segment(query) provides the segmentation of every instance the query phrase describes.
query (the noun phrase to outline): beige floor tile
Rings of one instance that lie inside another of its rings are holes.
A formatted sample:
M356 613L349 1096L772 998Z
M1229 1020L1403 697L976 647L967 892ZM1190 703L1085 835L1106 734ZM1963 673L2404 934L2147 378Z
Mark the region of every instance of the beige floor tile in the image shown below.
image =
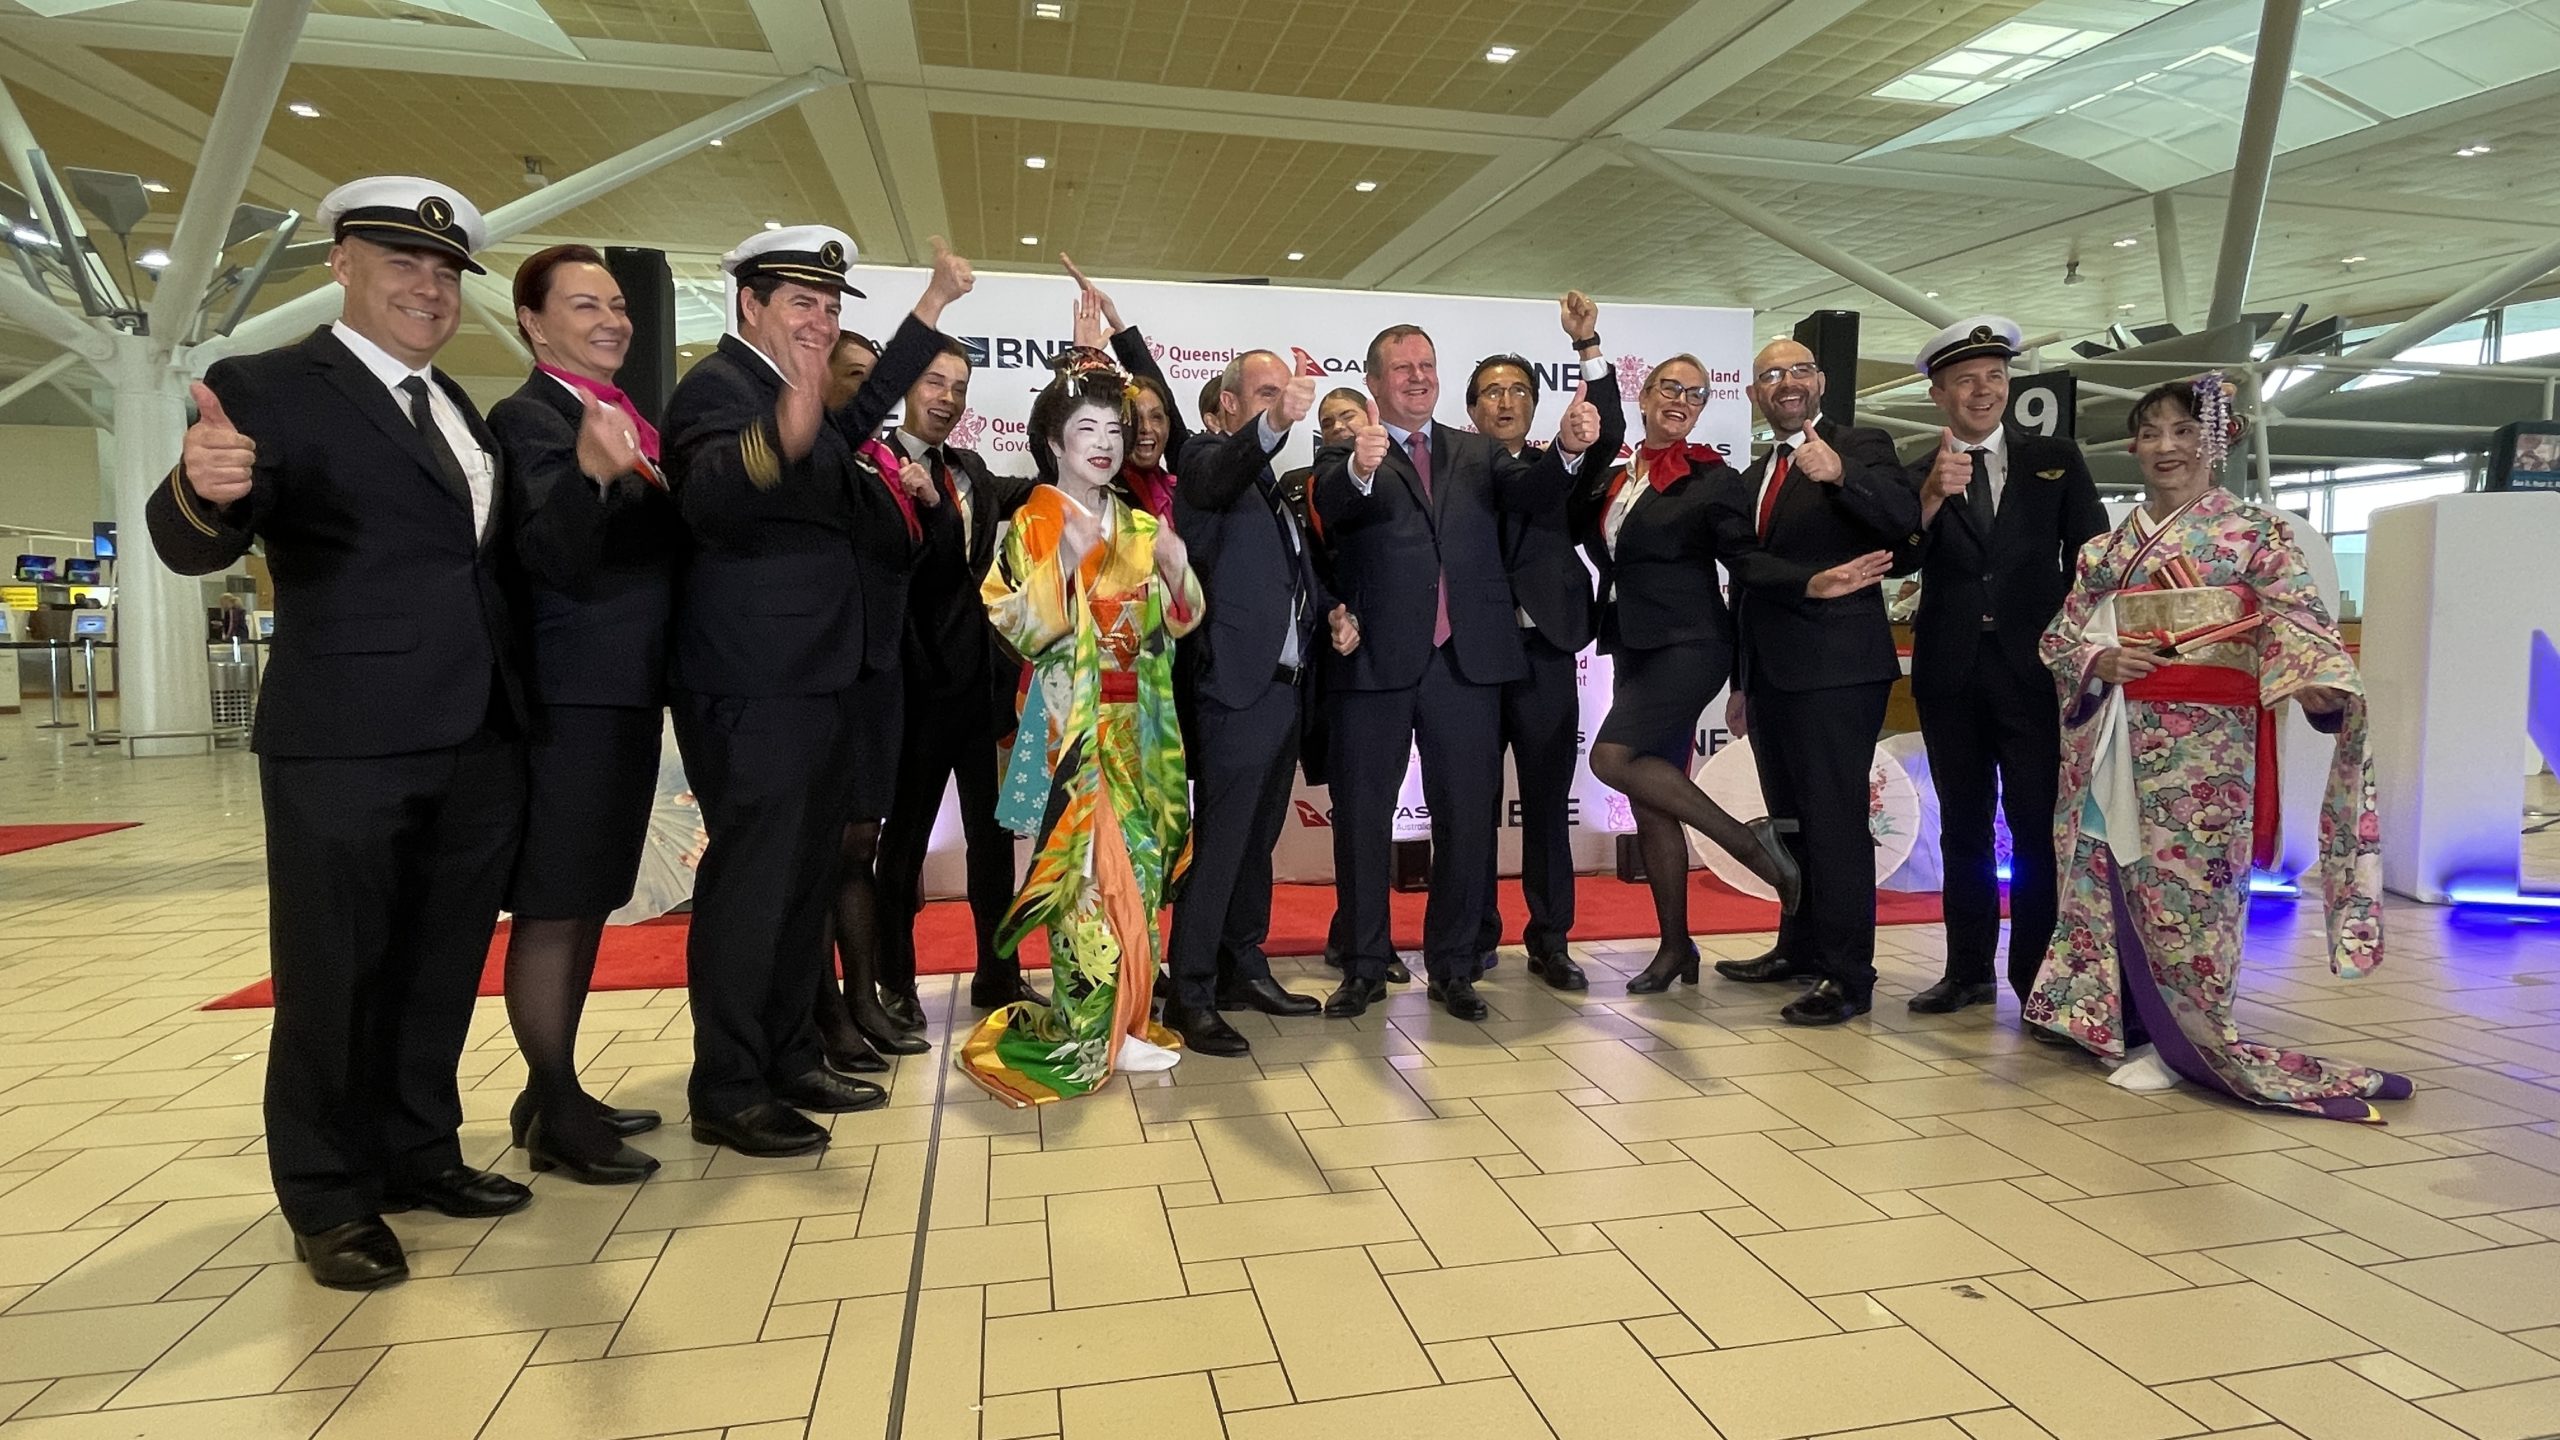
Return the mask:
M990 1197L1003 1198L1210 1181L1210 1175L1195 1142L1168 1142L992 1157L990 1164Z
M1055 1435L1061 1430L1058 1391L1039 1391L1020 1394L989 1397L984 1403L981 1416L981 1433L985 1440L1025 1440L1029 1437Z
M934 1173L930 1225L936 1231L982 1227L988 1222L990 1147L987 1137L951 1137L946 1135L938 1150ZM866 1209L881 1209L869 1197L865 1199Z
M1287 1114L1255 1115L1194 1121L1191 1128L1221 1201L1235 1202L1327 1193L1328 1188L1304 1140ZM1074 1107L1050 1106L1044 1109L1069 1109Z
M1550 1245L1510 1196L1471 1159L1382 1166L1378 1173L1384 1185L1429 1250L1429 1263L1450 1266L1542 1257L1553 1253Z
M1546 1227L1724 1208L1742 1204L1744 1200L1692 1162L1682 1162L1603 1170L1574 1171L1519 1177L1498 1182L1511 1201L1536 1225Z
M255 1219L273 1206L269 1197L214 1197L168 1202L125 1229L10 1310L20 1315L55 1311L148 1303L159 1299L238 1237Z
M1585 1083L1606 1090L1613 1101L1624 1103L1686 1097L1696 1094L1684 1078L1665 1068L1653 1055L1634 1049L1625 1042L1612 1040L1550 1046L1554 1055L1582 1076Z
M1236 1260L1217 1260L1181 1266L1187 1292L1194 1295L1218 1293L1249 1288L1250 1282L1243 1262Z
M797 1245L791 1250L774 1296L775 1303L785 1304L902 1292L909 1283L914 1243L912 1235L887 1235Z
M1461 1158L1508 1153L1521 1148L1490 1120L1478 1115L1369 1125L1347 1125L1308 1131L1303 1140L1316 1165L1326 1171L1365 1168L1391 1163Z
M1228 1412L1289 1405L1294 1402L1284 1370L1275 1363L1216 1370L1211 1375L1219 1407Z
M1240 1292L991 1319L985 1325L987 1351L1006 1358L1001 1374L1008 1389L1058 1388L1068 1383L1093 1384L1264 1364L1279 1359L1251 1293Z
M2083 1299L2104 1299L2184 1288L2184 1280L2047 1204L2033 1198L2008 1182L1994 1182L1930 1189L1922 1197L1938 1211L1991 1241Z
M2335 1227L2240 1185L2222 1184L2087 1199L2059 1204L2057 1210L2145 1255L2300 1237L2327 1231Z
M809 1423L807 1440L876 1440L889 1432L889 1408L904 1317L904 1295L885 1295L844 1301L838 1308L834 1331L824 1347L825 1358Z
M2560 1323L2560 1244L2549 1243L2375 1266L2373 1273L2499 1331L2514 1331Z
M2092 1196L2169 1188L2173 1182L2076 1132L2018 1110L1996 1110L1950 1117L1957 1127L2038 1168L2045 1175Z
M516 1214L502 1217L463 1263L460 1274L586 1262L597 1258L640 1190L625 1186L590 1186L544 1181L537 1183L537 1202Z
M2340 1178L2430 1215L2449 1217L2478 1216L2498 1211L2560 1205L2560 1176L2496 1154L2369 1168L2348 1173ZM2349 1226L2386 1247L2414 1256L2429 1252L2405 1250L2383 1234L2374 1234L2362 1226Z
M2375 1346L2369 1341L2255 1283L2243 1283L2060 1307L2042 1312L2045 1318L2146 1384L2164 1384L2364 1353Z
M382 1355L321 1430L322 1440L360 1440L397 1433L411 1440L473 1440L529 1358L539 1336L519 1333L428 1342L394 1347Z
M618 1321L581 1326L562 1327L543 1332L527 1364L537 1365L603 1358L619 1328Z
M737 1225L690 1227L675 1231L627 1315L609 1355L627 1356L668 1350L752 1343L759 1339L786 1262L792 1252L796 1221L785 1219Z
M617 1227L627 1231L663 1230L684 1226L738 1224L857 1210L863 1206L863 1182L839 1170L683 1181L653 1180L640 1188Z
M1389 1192L1379 1189L1337 1194L1190 1207L1170 1213L1179 1255L1189 1262L1285 1253L1292 1251L1395 1242L1417 1238Z
M1227 1440L1375 1440L1382 1435L1402 1440L1553 1440L1553 1434L1516 1380L1506 1377L1424 1389L1232 1413L1225 1416Z
M1993 1287L2029 1309L2041 1309L2053 1306L2078 1303L2081 1297L2037 1271L2028 1270L1986 1277Z
M1041 1150L1054 1150L1138 1144L1143 1141L1143 1124L1130 1086L1107 1086L1084 1099L1095 1103L1071 1105L1056 1104L1033 1107Z
M2403 1399L2418 1400L2450 1394L2460 1388L2399 1356L2387 1353L2373 1353L2339 1359L2339 1364Z
M1578 1089L1593 1082L1557 1058L1513 1063L1419 1068L1403 1072L1406 1083L1428 1102L1440 1102L1486 1095ZM1670 1077L1685 1093L1694 1093L1675 1077ZM1600 1042L1623 1050L1616 1041Z
M1369 1124L1434 1118L1429 1104L1413 1091L1397 1068L1383 1059L1348 1059L1313 1062L1306 1066L1307 1078L1318 1087L1327 1106L1346 1124Z
M1324 1095L1308 1079L1293 1077L1207 1086L1178 1086L1145 1090L1136 1095L1140 1118L1151 1123L1325 1108Z
M1748 1237L1740 1243L1806 1296L1881 1289L2004 1272L2020 1268L2018 1260L1948 1218L1930 1216L1804 1231L1788 1231Z
M2480 1389L2560 1375L2560 1361L2364 1269L2298 1240L2217 1251L2217 1260L2311 1311L2351 1324L2357 1334L2466 1389Z
M1770 1219L1790 1228L1808 1228L1884 1218L1875 1208L1761 1133L1742 1133L1724 1136L1678 1141L1679 1148Z
M983 1373L985 1321L982 1290L972 1287L925 1291L918 1299L914 1325L911 1379L904 1395L900 1434L922 1440L979 1440L978 1403L967 1377ZM983 1380L991 1392L1051 1388L1014 1384L1001 1369ZM939 1383L914 1384L913 1376L935 1377Z
M1812 1301L1840 1330L1850 1332L1888 1327L1901 1324L1900 1319L1870 1296L1862 1292L1819 1297Z
M13 1421L0 1430L10 1440L309 1440L347 1393L339 1390L318 1390L290 1394L226 1399L151 1408Z
M1683 1215L1614 1222L1602 1227L1605 1235L1684 1315L1719 1346L1741 1346L1831 1334L1836 1328L1822 1313L1717 1224L1699 1216Z
M409 1281L397 1287L368 1295L325 1342L328 1348L350 1348L621 1321L646 1281L652 1262L635 1260Z
M1806 1153L1805 1161L1851 1191L1863 1194L1888 1190L1908 1190L1923 1186L1952 1185L2022 1177L2037 1173L2033 1166L1968 1135L1850 1144Z
M1894 1328L1679 1356L1660 1363L1727 1440L1771 1440L1882 1425L1999 1407L2002 1399L1909 1328Z
M750 1424L807 1415L828 1346L825 1340L814 1338L529 1367L522 1372L481 1433L483 1440L623 1440L684 1430Z
M2431 1162L2330 1175L2277 1153L2214 1158L2200 1163L2218 1175L2240 1183L2404 1257L2417 1258L2481 1249L2488 1243L2475 1234L2437 1218L2434 1206L2401 1203L2401 1179L2382 1182L2367 1177L2394 1177L2434 1165L2513 1164L2493 1157ZM2408 1182L2427 1188L2437 1177L2410 1177ZM2484 1203L2481 1210L2465 1210L2466 1215L2506 1207ZM2560 1177L2545 1177L2560 1194ZM2470 1191L2457 1181L2457 1194ZM2481 1203L2468 1197L2457 1204ZM2539 1174L2519 1165L2525 1174Z
M1436 1268L1438 1262L1430 1247L1421 1240L1364 1246L1378 1272L1383 1275L1399 1274L1415 1270Z
M114 1232L54 1231L0 1237L0 1286L40 1286L50 1282L114 1239Z
M1693 1353L1713 1348L1712 1342L1683 1315L1641 1317L1624 1323L1627 1329L1650 1354L1658 1358Z
M2307 1142L2228 1110L2208 1110L2160 1116L2101 1121L2073 1127L2073 1133L2135 1161L2146 1164L2291 1148Z
M41 1175L0 1196L0 1237L64 1229L94 1209L115 1199L177 1160L189 1146L180 1142L171 1144L82 1151L46 1169Z
M1543 1171L1551 1173L1632 1165L1638 1163L1581 1108L1560 1094L1545 1093L1489 1096L1480 1101L1485 1115Z
M1939 1285L1887 1291L1875 1297L1905 1322L2059 1440L2162 1440L2194 1431L2188 1416L2126 1376L2109 1351L2103 1359L2048 1322L2069 1308L2038 1313L2001 1296L1963 1296Z
M101 1410L133 1377L134 1372L111 1372L104 1374L61 1378L41 1387L41 1394L24 1404L19 1413L26 1418L86 1414Z
M2314 1364L2233 1376L2224 1382L2229 1389L2310 1440L2466 1440L2458 1430L2357 1375L2335 1364Z
M1778 1074L1739 1077L1736 1085L1834 1146L1864 1144L1913 1138L1910 1129L1849 1097L1845 1092L1809 1074Z
M1049 1195L1047 1228L1052 1304L1059 1309L1174 1297L1189 1293L1160 1197L1150 1188Z
M119 1408L168 1404L260 1394L275 1390L357 1307L358 1296L316 1287L300 1265L272 1266L246 1284L125 1388L113 1403Z
M1600 1252L1401 1274L1387 1280L1416 1334L1427 1342L1490 1336L1667 1313L1676 1307L1620 1252Z
M1782 1040L1768 1043L1719 1043L1709 1047L1672 1049L1653 1053L1657 1062L1672 1073L1691 1080L1735 1078L1742 1075L1799 1072L1831 1068L1830 1060ZM1731 1033L1698 1021L1700 1027L1731 1039Z
M1491 1340L1481 1337L1435 1344L1424 1347L1444 1384L1458 1384L1510 1375L1509 1368Z
M2214 1380L2201 1380L2155 1387L2155 1392L2213 1431L2235 1430L2268 1422L2269 1417Z
M1621 1143L1673 1140L1747 1132L1765 1132L1791 1127L1796 1123L1756 1098L1736 1093L1594 1107L1586 1113L1592 1121Z
M1883 1114L1902 1121L1925 1116L1944 1116L2000 1109L2035 1107L2047 1102L2037 1093L1989 1075L1968 1074L1894 1080L1844 1087L1843 1094Z
M1716 1433L1683 1392L1622 1325L1601 1325L1506 1336L1495 1342L1511 1372L1528 1393L1559 1440L1611 1440L1632 1434L1669 1440L1716 1440Z
M1297 1399L1311 1401L1433 1384L1438 1377L1393 1296L1362 1249L1342 1249L1260 1257L1247 1262L1254 1292Z
M834 1325L837 1301L818 1301L801 1304L773 1306L768 1312L758 1339L768 1341L791 1339L830 1334Z
M2560 1379L2545 1380L2419 1401L2421 1408L2454 1424L2476 1440L2538 1440L2553 1433L2554 1417L2560 1415Z

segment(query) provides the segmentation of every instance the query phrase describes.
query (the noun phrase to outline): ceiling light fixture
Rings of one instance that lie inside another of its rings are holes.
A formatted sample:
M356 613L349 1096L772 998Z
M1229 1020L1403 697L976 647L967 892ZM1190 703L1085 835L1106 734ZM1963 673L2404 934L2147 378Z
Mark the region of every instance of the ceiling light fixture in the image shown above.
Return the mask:
M2137 247L2139 243L2138 237L2126 236L2112 242L2114 248L2124 249Z
M1062 0L1035 0L1030 9L1032 19L1046 21L1063 21L1066 16L1066 6Z
M1939 297L1940 292L1931 290L1924 292L1924 298L1934 299Z
M320 118L322 113L317 106L305 101L295 101L289 103L286 108L292 114L298 117L307 119Z
M2131 311L2137 308L2135 304L2131 303L2123 303L2115 307L2120 311Z
M1518 52L1517 48L1503 45L1494 45L1487 50L1484 57L1487 62L1497 64L1507 64L1517 56Z
M156 194L165 194L170 193L170 188L166 184L155 179L144 179L141 186L146 192Z
M142 268L155 271L163 269L170 263L170 256L164 249L154 248L146 251L136 258L135 263Z
M1045 157L1037 155L1025 157L1023 163L1025 168L1033 170L1042 170L1047 167L1048 161Z
M777 220L769 220L763 221L763 228L767 231L777 231L782 228L781 223Z
M1020 237L1020 243L1025 246L1037 246L1040 242L1039 237L1035 235L1025 235Z
M1298 262L1303 261L1305 257L1304 252L1298 251L1292 251L1287 253L1286 258L1292 262Z
M2340 263L2344 265L2352 265L2365 262L2367 257L2361 254L2357 254L2341 258Z
M716 148L720 148L724 147L725 141L723 137L714 137L707 142L710 147Z
M1379 188L1377 182L1370 180L1361 180L1354 183L1355 192L1366 193L1373 192Z
M2453 153L2459 158L2473 158L2491 153L2494 147L2484 144L2471 144L2458 149Z

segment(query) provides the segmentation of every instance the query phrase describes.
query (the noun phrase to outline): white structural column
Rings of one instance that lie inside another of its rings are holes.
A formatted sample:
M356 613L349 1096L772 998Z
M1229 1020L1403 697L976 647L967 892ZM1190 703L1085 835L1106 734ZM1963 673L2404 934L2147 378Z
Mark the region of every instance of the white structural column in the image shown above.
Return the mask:
M2493 306L2560 268L2560 238L2555 238L2430 305L2396 326L2347 352L2347 359L2390 360L2412 346L2423 343L2451 323ZM2316 371L2282 392L2278 409L2297 416L2306 405L2331 393L2355 377L2355 372L2339 369Z
M2173 194L2163 191L2151 195L2155 241L2160 269L2165 320L2183 329L2190 324L2188 278Z
M174 572L156 558L147 535L145 504L177 463L187 416L187 375L139 338L124 337L105 371L115 392L112 497L126 556L117 570L117 675L120 723L130 754L143 757L202 749L202 739L148 740L129 737L206 731L211 723L201 580Z
M2265 0L2233 170L2207 325L2216 328L2237 322L2242 312L2269 186L2277 130L2305 0Z
M169 248L170 260L158 277L149 309L150 329L157 352L165 357L184 341L217 267L234 212L249 180L312 0L256 0L204 141Z

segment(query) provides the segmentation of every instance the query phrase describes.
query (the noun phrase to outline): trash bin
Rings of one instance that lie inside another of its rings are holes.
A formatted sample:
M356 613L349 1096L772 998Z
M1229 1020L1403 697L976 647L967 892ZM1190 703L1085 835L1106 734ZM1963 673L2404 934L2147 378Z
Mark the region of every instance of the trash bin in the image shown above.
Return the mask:
M252 723L255 701L255 687L251 661L244 655L239 655L226 648L207 650L212 721L215 730L248 730Z

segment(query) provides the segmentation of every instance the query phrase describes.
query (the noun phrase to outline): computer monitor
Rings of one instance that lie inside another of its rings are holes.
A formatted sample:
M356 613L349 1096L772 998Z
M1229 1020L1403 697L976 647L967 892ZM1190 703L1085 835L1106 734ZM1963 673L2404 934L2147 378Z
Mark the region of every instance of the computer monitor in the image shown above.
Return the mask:
M93 549L97 559L110 561L117 558L117 526L115 522L99 521L93 525L94 542Z
M59 582L60 577L58 557L38 554L19 554L16 563L16 577L20 582L35 583Z
M100 562L95 559L79 557L68 557L63 562L64 578L67 583L78 585L94 585L100 580Z
M72 633L74 637L95 637L101 639L108 638L110 631L108 613L102 610L75 611L72 617Z

